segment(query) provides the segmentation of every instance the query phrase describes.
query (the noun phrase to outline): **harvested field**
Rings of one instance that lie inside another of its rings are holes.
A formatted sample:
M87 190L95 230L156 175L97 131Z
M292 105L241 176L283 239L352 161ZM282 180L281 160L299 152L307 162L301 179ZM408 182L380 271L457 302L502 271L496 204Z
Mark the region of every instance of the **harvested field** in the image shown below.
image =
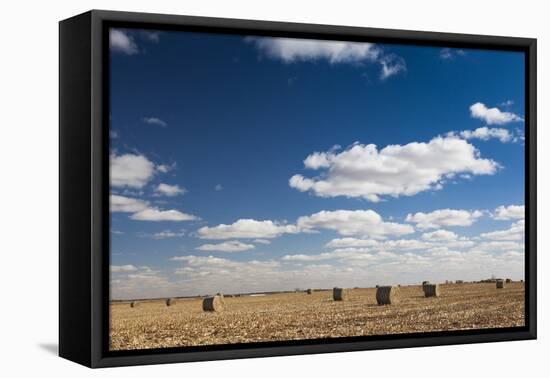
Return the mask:
M496 289L495 283L467 284L440 284L440 297L425 298L421 285L415 286L401 286L399 290L400 302L395 305L377 306L375 288L347 290L347 301L333 301L332 290L314 291L309 296L303 292L274 294L263 296L225 297L224 312L203 312L201 299L178 299L175 304L167 307L165 300L141 301L139 307L131 308L128 302L112 303L110 307L111 317L110 344L112 350L140 349L287 340L355 336L492 328L523 326L525 321L524 312L524 283L508 283L504 289Z

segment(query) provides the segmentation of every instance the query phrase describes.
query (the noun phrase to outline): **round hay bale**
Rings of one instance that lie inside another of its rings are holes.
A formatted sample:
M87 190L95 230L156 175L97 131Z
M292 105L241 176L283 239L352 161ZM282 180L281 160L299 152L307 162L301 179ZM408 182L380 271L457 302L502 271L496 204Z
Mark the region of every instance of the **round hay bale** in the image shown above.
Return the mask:
M333 290L333 300L336 301L343 301L347 299L347 290L343 288L334 287Z
M311 295L313 291L312 289L307 289L306 292L308 295Z
M502 279L497 279L496 282L496 288L499 289L503 289L504 287L504 280Z
M203 298L203 304L202 302L203 311L207 311L216 312L223 310L224 303L223 298L218 295L210 297Z
M425 285L427 285L431 283L428 281L423 281L422 283L423 287Z
M176 301L174 298L167 298L165 304L166 302L166 306L170 306L175 305Z
M439 297L440 295L440 289L438 284L426 284L428 285L423 285L423 290L426 298L427 297Z
M378 305L384 305L395 304L399 302L398 296L399 290L397 287L389 286L379 286L376 292L376 298Z
M133 308L137 307L139 306L139 302L133 301L130 303L130 307Z
M505 283L512 283L512 279L508 278L506 278Z

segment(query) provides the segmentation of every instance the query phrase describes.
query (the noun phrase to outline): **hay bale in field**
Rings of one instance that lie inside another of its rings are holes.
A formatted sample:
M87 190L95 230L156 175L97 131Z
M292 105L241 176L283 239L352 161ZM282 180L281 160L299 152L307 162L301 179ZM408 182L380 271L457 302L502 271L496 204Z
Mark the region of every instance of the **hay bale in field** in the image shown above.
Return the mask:
M313 291L312 289L307 289L306 292L307 294L311 295Z
M512 283L512 279L508 278L506 278L505 282L508 283Z
M497 289L501 289L504 288L504 280L502 279L497 279L496 282L496 287Z
M462 280L456 280L455 283L458 284L462 284L465 282Z
M223 310L224 304L223 298L218 295L210 297L203 298L203 304L202 302L203 311L217 312Z
M333 290L333 300L336 301L343 301L347 299L347 290L343 288L334 287Z
M130 307L133 308L137 307L139 306L139 302L133 301L130 303Z
M176 301L174 298L168 298L167 300L166 298L165 304L166 302L166 306L170 306L175 305Z
M430 284L430 282L428 281L423 281L422 284L422 286Z
M440 289L438 284L426 284L428 285L423 285L423 290L426 298L427 297L439 297L440 293Z
M378 305L384 305L395 304L399 302L398 295L399 290L397 287L389 286L379 286L376 292L376 298Z
M379 288L379 285L375 285L375 288Z

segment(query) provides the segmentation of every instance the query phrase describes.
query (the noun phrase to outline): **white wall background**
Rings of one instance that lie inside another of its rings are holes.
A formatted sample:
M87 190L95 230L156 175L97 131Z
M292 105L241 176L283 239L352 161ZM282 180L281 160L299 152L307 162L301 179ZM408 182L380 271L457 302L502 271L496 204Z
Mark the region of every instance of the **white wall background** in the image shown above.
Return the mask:
M546 129L549 76L545 68L549 66L550 30L545 0L451 1L397 0L389 1L337 1L273 0L257 1L163 0L30 1L3 1L1 7L0 68L0 262L0 374L5 377L41 375L130 377L170 376L275 377L304 375L314 377L378 376L439 377L497 376L502 377L541 376L543 370L548 371L549 328L542 315L548 314L548 302L542 299L548 288L550 276L546 255L550 243L547 236L549 225L544 214L550 211L545 195L550 190L548 168L544 165L550 161L550 149L543 149L550 139ZM539 212L539 341L532 341L318 355L95 370L86 369L56 357L57 340L58 156L58 25L58 21L92 8L313 23L532 37L538 38L539 170L538 174Z

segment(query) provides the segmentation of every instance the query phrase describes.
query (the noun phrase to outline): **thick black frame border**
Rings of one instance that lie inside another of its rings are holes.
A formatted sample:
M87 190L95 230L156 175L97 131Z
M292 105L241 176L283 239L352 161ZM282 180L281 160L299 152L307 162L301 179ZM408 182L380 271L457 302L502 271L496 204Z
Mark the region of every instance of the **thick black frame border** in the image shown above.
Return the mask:
M488 342L536 339L536 86L536 39L396 30L184 16L93 10L60 22L59 83L60 153L59 294L59 356L90 367L102 367L290 355ZM224 345L124 351L108 351L109 305L109 161L108 33L108 27L121 27L218 33L378 42L394 44L473 48L525 52L525 129L526 145L525 168L526 241L525 265L526 291L526 327L423 333Z

